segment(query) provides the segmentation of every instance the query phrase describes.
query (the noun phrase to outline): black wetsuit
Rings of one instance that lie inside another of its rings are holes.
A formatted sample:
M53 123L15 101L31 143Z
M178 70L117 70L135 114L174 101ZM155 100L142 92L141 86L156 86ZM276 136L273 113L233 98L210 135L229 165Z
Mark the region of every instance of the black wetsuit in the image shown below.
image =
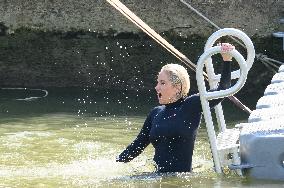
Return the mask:
M195 94L170 104L159 106L154 108L147 117L141 130L137 137L118 157L117 161L124 162L128 162L139 155L151 142L155 149L154 160L157 166L157 172L190 172L192 169L192 158L196 134L201 118L202 108L199 95ZM231 73L231 63L225 61L223 68L220 84L217 90L225 89L230 87ZM215 106L223 99L216 99L209 102L211 108Z

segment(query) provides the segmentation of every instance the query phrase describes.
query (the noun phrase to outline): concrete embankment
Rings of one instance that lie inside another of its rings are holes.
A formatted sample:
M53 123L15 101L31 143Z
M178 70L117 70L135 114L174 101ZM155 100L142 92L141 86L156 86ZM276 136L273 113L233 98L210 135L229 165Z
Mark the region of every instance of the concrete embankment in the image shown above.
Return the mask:
M105 1L76 0L62 1L57 0L39 1L29 0L31 1L0 1L0 82L2 86L49 87L67 87L74 86L106 88L151 88L155 82L156 73L163 64L171 62L179 62L176 59L121 15ZM282 40L271 36L272 32L284 30L278 21L283 15L283 1L272 0L256 1L202 0L204 1L187 1L194 7L221 27L232 27L241 29L253 39L257 53L263 53L272 58L283 61ZM195 62L202 53L204 45L208 37L215 31L213 27L180 2L167 0L143 1L132 0L123 2L149 25ZM258 61L249 76L249 88L265 86L274 74Z

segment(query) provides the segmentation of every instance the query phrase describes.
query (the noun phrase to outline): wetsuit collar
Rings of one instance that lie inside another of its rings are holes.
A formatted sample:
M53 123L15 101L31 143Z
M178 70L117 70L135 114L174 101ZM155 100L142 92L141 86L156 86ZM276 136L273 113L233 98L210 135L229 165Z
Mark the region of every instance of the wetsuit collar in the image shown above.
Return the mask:
M181 98L180 99L172 103L167 104L165 105L167 109L168 108L172 108L176 107L180 105L180 102L181 104L184 100L185 99Z

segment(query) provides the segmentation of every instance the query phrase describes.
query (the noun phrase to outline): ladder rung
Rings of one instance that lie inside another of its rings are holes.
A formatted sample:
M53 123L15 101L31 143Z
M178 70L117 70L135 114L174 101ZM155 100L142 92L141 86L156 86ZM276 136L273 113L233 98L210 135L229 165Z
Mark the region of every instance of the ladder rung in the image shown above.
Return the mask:
M237 141L238 143L240 133L239 129L235 129L237 128L233 129L228 129L220 133L217 137L217 149L220 150L228 149L237 147L238 146Z
M219 134L217 137L217 148L219 157L221 164L222 167L228 166L232 164L238 164L240 163L238 151L239 149L239 140L240 130L235 128L233 129L227 129Z

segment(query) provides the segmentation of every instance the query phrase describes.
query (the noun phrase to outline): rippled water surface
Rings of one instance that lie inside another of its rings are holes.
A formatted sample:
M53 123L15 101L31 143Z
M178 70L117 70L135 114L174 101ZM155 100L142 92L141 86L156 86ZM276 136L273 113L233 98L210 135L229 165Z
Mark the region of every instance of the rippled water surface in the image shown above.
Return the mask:
M27 93L27 91L1 91L0 148L0 187L152 187L278 187L283 185L277 182L255 181L239 177L231 172L225 175L216 175L213 170L213 165L206 132L202 123L198 136L193 162L194 173L168 174L154 174L153 153L153 149L150 145L143 153L132 162L125 164L115 162L116 156L134 139L143 123L148 112L156 104L155 99L148 96L156 96L150 91L145 93L121 91L100 91L78 88L80 89L50 89L48 97L32 100L15 100L25 98L29 95L40 95L40 93ZM229 123L234 124L236 119L243 120L245 116L241 114L237 118L231 114Z

